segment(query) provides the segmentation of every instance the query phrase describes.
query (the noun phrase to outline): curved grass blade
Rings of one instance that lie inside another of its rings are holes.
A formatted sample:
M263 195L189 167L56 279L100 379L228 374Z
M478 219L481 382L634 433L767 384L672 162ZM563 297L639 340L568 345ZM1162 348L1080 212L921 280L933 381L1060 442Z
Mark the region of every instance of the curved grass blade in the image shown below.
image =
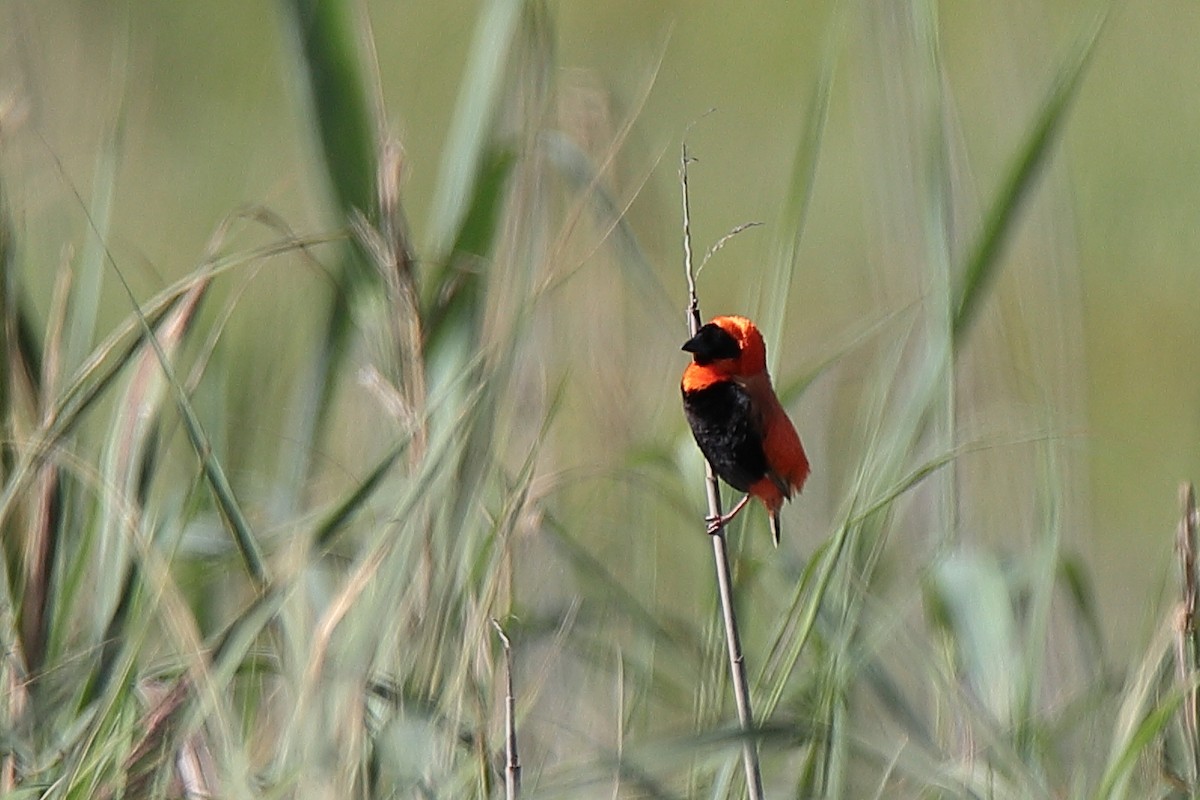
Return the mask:
M1135 766L1149 748L1154 747L1157 740L1170 723L1186 697L1183 689L1175 688L1149 711L1136 727L1130 731L1122 749L1115 756L1105 773L1095 796L1100 800L1129 796L1128 784L1133 776Z
M657 270L644 251L626 214L631 200L620 203L607 191L602 181L604 164L597 168L575 142L557 131L545 131L539 138L540 147L580 198L578 207L587 202L603 234L602 241L611 241L619 265L632 285L638 288L637 297L644 301L652 313L659 315L673 314L674 306ZM554 278L547 288L553 289L568 279L581 267L583 263Z
M319 235L311 237L292 237L209 262L201 271L189 275L163 290L146 302L137 313L131 313L92 353L48 410L42 423L7 474L0 497L0 528L7 520L16 500L25 491L36 472L57 444L72 431L143 345L144 324L156 331L175 306L199 283L213 279L232 269L299 249L341 240L343 235ZM18 346L33 375L39 374L41 359L31 323L19 325ZM36 364L29 359L36 354Z
M185 389L175 373L173 365L158 337L145 321L121 272L115 270L134 305L145 334L173 393L189 439L201 463L202 469L216 502L218 510L236 545L249 574L261 591L269 580L264 558L249 524L242 511L226 475L215 455L207 434L192 406ZM202 282L184 300L184 308L201 300L209 282Z
M174 394L188 436L201 462L202 470L213 494L220 515L230 532L248 572L260 590L265 587L268 577L264 560L253 534L203 428L192 407L185 388L175 373L173 365L154 329L138 304L132 290L111 254L106 255L130 302L139 327L152 348L166 379ZM192 309L201 301L211 281L211 274L204 269L198 280L180 300L183 309ZM190 310L180 318L185 322L193 317Z
M1071 101L1074 97L1107 18L1107 5L1090 26L1058 75L986 215L981 232L963 267L961 283L957 291L952 326L954 347L960 346L983 297L998 271L1003 246L1012 230L1018 213L1032 188L1057 139Z

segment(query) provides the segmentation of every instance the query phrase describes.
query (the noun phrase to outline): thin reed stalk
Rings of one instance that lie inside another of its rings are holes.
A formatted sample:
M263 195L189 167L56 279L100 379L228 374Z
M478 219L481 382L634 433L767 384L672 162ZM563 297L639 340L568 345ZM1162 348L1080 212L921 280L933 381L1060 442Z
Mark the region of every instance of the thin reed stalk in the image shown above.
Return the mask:
M492 623L503 646L505 661L505 721L506 743L505 782L505 800L517 800L520 794L521 780L521 766L517 746L517 738L515 716L515 695L513 685L513 676L511 643L507 635L497 620L493 619Z
M756 740L750 735L754 727L746 669L734 606L731 574L723 523L710 535L713 551L730 667L730 674L740 726L745 736L742 741L743 758L748 794L752 800L761 800L763 796L762 780ZM690 216L687 173L689 160L686 144L682 148L680 174L683 208L683 237L684 263L689 295L687 322L690 336L694 336L702 325L692 259L690 232ZM722 515L720 495L716 476L712 465L705 459L705 484L710 518L720 519Z
M1200 636L1196 623L1198 590L1197 583L1196 551L1198 522L1195 488L1190 482L1180 487L1180 517L1177 546L1180 562L1182 595L1176 620L1176 662L1178 685L1186 692L1181 706L1189 785L1194 789L1200 779L1200 691L1193 676L1200 662Z

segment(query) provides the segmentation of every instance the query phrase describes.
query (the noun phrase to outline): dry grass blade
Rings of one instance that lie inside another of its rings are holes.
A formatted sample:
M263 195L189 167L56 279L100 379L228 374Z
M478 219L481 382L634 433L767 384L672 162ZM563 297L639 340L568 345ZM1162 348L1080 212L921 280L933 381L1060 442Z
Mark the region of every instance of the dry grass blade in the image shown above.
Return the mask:
M764 223L752 221L740 224L733 228L710 247L696 269L694 274L698 277L712 257L718 252L732 239L749 228L761 227Z
M368 21L360 5L306 0L289 0L285 4L294 59L292 63L306 90L304 107L317 135L320 167L341 220L350 228L359 218L375 222L384 165L380 163L381 106L378 85L369 80L368 66L374 66ZM341 368L354 335L353 315L361 299L372 295L379 285L379 274L360 238L340 250L335 277L335 289L326 305L323 338L295 391L295 400L288 424L291 442L285 457L290 467L281 482L282 506L298 513L302 496L314 469L312 457L328 423Z
M206 798L218 796L212 781L214 770L211 755L201 735L193 733L177 751L174 744L181 720L181 713L192 694L190 682L184 678L170 685L154 682L143 682L139 689L148 706L139 726L145 732L127 757L125 769L129 777L125 795L132 798L152 797L164 762L172 762L176 765L173 792L185 798Z
M24 379L27 386L35 386L37 373L20 345L23 313L20 302L13 229L5 192L0 184L0 365L4 365L0 372L0 472L8 482L17 461L14 443L18 422L17 397L19 381ZM4 606L0 613L0 631L6 646L0 660L0 682L4 695L0 703L0 720L6 730L16 730L25 720L30 701L29 681L30 677L29 660L21 642L29 638L29 629L42 630L42 619L17 619L23 607L15 603L6 565L0 568L0 598ZM21 778L17 751L13 749L0 756L0 793L6 794L18 787ZM11 521L0 515L0 542L19 543L25 541ZM0 123L4 118L4 108L0 103Z
M155 352L144 346L129 364L129 376L124 393L116 404L102 459L102 469L108 487L99 500L97 534L78 544L73 557L93 564L102 573L124 578L103 583L91 593L90 605L98 616L110 616L109 627L119 633L124 622L120 609L126 608L141 581L134 578L139 569L137 557L138 538L149 538L149 533L142 530L148 479L158 454L155 445L161 427L167 384ZM157 334L163 357L174 361L190 330L209 283L203 282L195 285L163 319ZM120 636L114 635L103 645L98 674L108 676ZM132 537L126 531L135 531Z
M60 475L56 465L46 464L41 467L32 493L34 505L28 539L25 544L24 590L20 608L22 634L28 669L34 678L41 671L49 634L47 612L52 594L51 575L59 544L58 537L62 506ZM44 407L49 405L45 398L54 396L57 389L62 352L62 335L67 314L71 272L63 268L57 280L46 339L41 382L43 394L38 400Z
M608 245L616 252L618 264L626 278L638 289L638 297L645 302L650 312L657 315L674 306L652 260L643 250L627 216L631 206L637 200L661 158L661 153L633 183L633 188L624 199L614 198L602 183L609 159L594 167L578 145L560 133L544 132L539 140L543 150L579 197L557 241L550 249L550 263L556 263L555 254L567 252L569 236L578 226L578 220L589 206L600 230L595 243L573 261L560 268L549 271L536 293L540 295L553 292L576 276L603 246ZM612 146L618 147L626 133L624 128ZM633 117L625 125L632 127Z

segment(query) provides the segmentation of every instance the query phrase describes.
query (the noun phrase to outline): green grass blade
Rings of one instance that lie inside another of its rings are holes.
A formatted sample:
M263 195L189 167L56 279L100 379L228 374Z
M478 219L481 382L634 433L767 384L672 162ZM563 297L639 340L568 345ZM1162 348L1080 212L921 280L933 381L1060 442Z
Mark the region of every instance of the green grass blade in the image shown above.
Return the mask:
M755 691L764 693L763 699L755 698L755 707L768 720L782 700L787 678L799 661L805 646L814 633L822 607L834 581L835 573L851 540L863 536L862 528L878 514L887 514L896 499L953 461L955 454L947 454L921 465L851 514L832 536L814 553L794 591L786 617L775 638L771 656L755 681ZM784 636L790 631L790 639Z
M453 245L450 258L431 279L427 308L423 315L426 337L426 357L431 366L442 358L443 343L466 336L462 345L471 349L475 348L486 276L474 263L489 257L492 253L508 180L514 161L513 153L501 150L490 150L483 157L466 213Z
M106 132L97 156L87 214L91 228L79 257L70 305L71 312L63 362L67 371L74 370L84 359L92 346L102 293L105 254L110 233L113 205L116 192L116 176L121 163L125 124L125 105L121 103L110 131ZM122 75L126 74L125 66L117 67Z
M1143 758L1148 750L1156 746L1160 737L1167 728L1185 697L1183 689L1175 688L1154 705L1130 733L1121 750L1117 752L1103 775L1096 796L1097 800L1105 800L1130 796L1128 786L1138 761Z
M108 692L113 678L118 672L117 668L123 656L126 661L122 677L132 668L126 636L132 611L135 607L141 585L139 570L135 567L127 572L118 592L118 600L101 639L100 653L96 665L83 689L80 700L81 707L85 707L98 700Z
M987 211L981 231L965 262L953 312L953 338L956 348L960 346L982 300L1000 265L1003 246L1012 230L1018 214L1034 185L1057 140L1069 106L1077 91L1107 17L1107 7L1093 22L1059 72L1051 89Z
M1164 621L1147 647L1135 670L1127 679L1116 715L1108 759L1096 793L1097 800L1107 800L1129 796L1128 785L1133 777L1133 768L1139 757L1150 747L1172 719L1174 712L1185 696L1185 687L1174 686L1163 698L1156 697L1161 690L1161 676L1170 663L1174 628L1173 621Z
M55 401L47 413L47 418L28 446L21 451L21 458L7 473L3 491L0 495L0 526L12 514L14 502L25 490L51 451L78 423L84 414L113 382L121 369L137 351L140 346L140 337L128 341L128 329L115 333L92 356L75 379ZM179 296L172 296L159 306L147 310L146 321L156 328L178 300Z
M381 484L395 463L408 449L411 444L411 439L406 439L387 453L359 484L343 501L327 512L323 520L319 523L313 536L314 547L319 550L324 550L331 546L339 533L344 530L351 518L362 509Z
M472 198L476 196L474 185L482 172L505 75L505 66L518 29L523 4L522 0L488 0L477 23L452 121L445 140L436 192L432 201L428 245L425 250L435 261L443 262L447 260L454 242L458 238Z
M805 125L793 156L792 171L786 200L773 234L773 254L770 260L772 267L760 286L759 304L762 309L760 327L769 343L783 342L783 331L789 294L798 266L800 243L806 224L815 185L821 145L827 123L842 26L838 25L837 32L829 35L809 100ZM777 364L781 347L769 349L770 365ZM834 12L840 21L845 4L840 4Z
M25 657L30 672L35 676L43 670L45 652L53 632L53 607L59 598L54 583L58 577L55 567L64 531L64 471L54 464L47 464L42 469L31 494L32 524L27 525L24 539L25 557L20 615ZM59 271L50 308L43 347L43 372L34 402L43 408L49 404L47 398L56 392L62 365L62 339L68 308L70 273L64 268Z
M19 303L19 284L16 266L15 241L4 186L0 183L0 359L4 365L3 376L0 380L0 457L0 465L6 476L10 473L15 459L14 452L14 401L15 377L28 367L23 367L17 340L17 330L20 318Z
M200 283L213 279L226 272L261 260L319 244L342 240L343 236L318 235L309 237L291 237L212 261L201 272L186 276L148 300L136 313L132 313L95 349L45 413L46 418L5 478L0 497L0 528L12 513L14 505L50 452L76 427L143 345L145 324L156 331L183 297ZM30 317L18 308L18 348L33 377L41 373L41 358Z
M294 61L305 90L307 104L320 145L321 162L339 215L347 229L359 219L376 219L376 187L379 174L378 147L382 129L361 54L366 37L361 35L358 4L320 0L287 0L286 5L296 56ZM292 433L282 460L291 467L282 486L285 507L294 508L310 476L310 458L326 422L333 394L338 384L336 377L353 330L352 316L354 297L365 287L378 285L379 274L360 247L348 246L343 249L320 347L299 383L289 427Z
M175 373L173 364L159 338L142 312L123 274L113 262L113 268L128 296L146 339L153 351L173 393L189 439L201 463L202 470L212 492L219 513L236 545L245 567L258 588L265 588L268 578L265 560L249 524L242 511L226 475L213 450L203 426L194 410L183 385ZM201 279L181 301L182 316L173 319L186 327L192 316L196 306L202 299L211 281Z
M324 166L337 206L347 221L355 210L371 218L375 198L377 126L360 58L360 45L355 16L358 12L357 4L322 0L290 0L287 4L314 119L320 143Z

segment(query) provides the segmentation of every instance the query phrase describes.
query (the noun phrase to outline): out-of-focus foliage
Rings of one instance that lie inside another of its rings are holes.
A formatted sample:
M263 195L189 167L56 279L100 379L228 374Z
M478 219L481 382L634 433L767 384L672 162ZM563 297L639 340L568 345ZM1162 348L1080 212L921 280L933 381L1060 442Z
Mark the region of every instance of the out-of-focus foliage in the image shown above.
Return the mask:
M1195 74L1200 15L1183 1L1135 11L1084 4L768 4L763 5L543 2L94 5L49 0L0 8L0 652L0 792L14 796L496 797L503 782L502 678L494 618L512 637L527 796L728 797L743 790L704 527L699 460L677 408L684 302L676 153L689 141L693 238L703 247L748 220L767 223L729 240L699 277L705 313L748 312L768 331L773 376L815 462L814 479L785 515L785 546L772 552L757 508L742 516L731 542L766 783L774 796L1143 796L1195 778L1190 676L1174 671L1171 627L1157 620L1161 577L1170 573L1176 480L1196 473L1195 264Z

